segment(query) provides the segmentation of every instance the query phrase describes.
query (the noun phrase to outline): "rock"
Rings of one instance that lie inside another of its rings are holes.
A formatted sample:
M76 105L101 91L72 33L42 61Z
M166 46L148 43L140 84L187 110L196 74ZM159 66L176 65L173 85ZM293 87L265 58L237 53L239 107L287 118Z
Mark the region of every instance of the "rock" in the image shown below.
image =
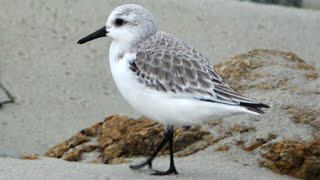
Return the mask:
M221 146L220 146L214 150L217 151L223 151L221 152L225 151L228 151L229 150L229 146L225 145Z
M259 147L276 138L276 135L272 134L270 134L265 138L255 138L250 141L248 141L247 145L243 146L243 149L247 151L252 151Z
M320 84L318 80L319 74L315 67L305 62L296 55L291 53L272 50L254 50L246 54L239 55L214 66L224 79L227 82L235 89L244 93L262 91L262 95L272 91L277 91L277 94L271 99L278 104L271 106L285 110L291 120L297 123L301 123L314 125L314 127L318 127L320 114L319 107L320 97L320 92L319 88Z
M157 123L146 118L133 119L123 116L116 115L108 117L102 122L85 129L66 141L59 144L54 147L47 152L45 156L60 158L70 161L101 163L114 164L125 162L124 158L136 157L141 155L146 156L151 154L155 148L160 142L163 137L164 129L163 125ZM186 150L185 154L188 155L192 154L208 146L210 137L209 133L203 130L198 126L193 126L187 129L183 128L175 128L174 132L175 136L174 138L175 144L174 148L175 152L182 151L179 156L183 156L183 150ZM168 154L168 147L165 147L158 155ZM192 147L193 143L203 141L201 146Z
M294 84L288 84L289 82L294 83L294 81L298 81L304 82L307 80L314 81L318 80L319 74L315 67L307 63L296 55L292 53L273 50L254 50L247 53L238 55L226 60L221 63L214 65L215 68L223 78L230 85L237 90L242 91L250 89L270 90L286 88L282 86L290 87L289 91L296 90L299 88L304 88L303 86L299 87L294 86ZM320 94L320 91L315 88L313 94ZM305 92L298 92L301 93L307 93ZM285 72L281 72L282 69ZM273 71L271 70L276 69Z
M35 160L39 159L40 155L38 154L27 154L29 155L24 155L20 157L20 159L29 160Z
M310 142L295 141L289 140L273 143L263 147L262 151L262 155L267 159L260 162L262 165L278 173L287 174L300 178L311 179L315 180L316 179L320 179L320 137L319 137Z
M235 56L216 65L215 68L228 83L243 94L254 94L272 107L261 119L263 119L256 123L251 122L250 131L241 133L239 137L232 137L236 145L247 151L262 155L261 165L270 169L275 172L283 174L288 174L299 178L312 179L320 179L319 173L320 171L320 157L318 153L320 146L318 135L320 125L320 90L319 73L314 66L307 63L296 55L292 53L273 50L254 50L248 53ZM228 122L229 118L225 118L224 123ZM230 122L237 118L231 118ZM211 128L219 128L219 125Z

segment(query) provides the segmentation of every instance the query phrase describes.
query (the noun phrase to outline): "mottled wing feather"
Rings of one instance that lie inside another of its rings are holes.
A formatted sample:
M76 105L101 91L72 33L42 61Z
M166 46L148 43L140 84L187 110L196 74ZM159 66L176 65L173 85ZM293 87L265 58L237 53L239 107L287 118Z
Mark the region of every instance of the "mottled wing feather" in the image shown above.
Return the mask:
M137 50L136 59L131 62L131 70L135 72L139 81L148 87L159 91L175 93L176 97L189 97L208 101L219 102L227 104L238 105L242 102L247 103L258 103L241 95L229 87L215 71L204 56L199 52L184 42L179 40L168 34L163 32L160 32L140 44Z

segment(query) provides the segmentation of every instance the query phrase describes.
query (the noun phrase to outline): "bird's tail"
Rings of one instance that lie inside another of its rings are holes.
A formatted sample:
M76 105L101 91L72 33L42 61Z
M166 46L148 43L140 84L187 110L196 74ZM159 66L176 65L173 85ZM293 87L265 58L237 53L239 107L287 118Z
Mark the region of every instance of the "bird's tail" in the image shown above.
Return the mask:
M260 114L264 114L264 110L263 112L262 108L271 108L267 105L262 103L254 103L240 102L240 106L242 106L246 108L248 110L254 113Z

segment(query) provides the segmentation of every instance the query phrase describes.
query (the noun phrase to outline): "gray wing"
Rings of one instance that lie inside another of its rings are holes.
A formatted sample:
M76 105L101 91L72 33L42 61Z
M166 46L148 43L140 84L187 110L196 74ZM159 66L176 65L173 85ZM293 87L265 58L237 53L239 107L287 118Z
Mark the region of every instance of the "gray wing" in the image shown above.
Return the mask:
M234 105L262 104L245 97L234 90L226 83L222 79L216 72L206 59L201 53L190 46L186 43L177 39L170 35L162 32L157 34L139 45L140 47L136 55L136 59L131 62L131 70L136 73L139 82L143 83L148 87L160 91L173 93L175 97L184 97L227 104Z

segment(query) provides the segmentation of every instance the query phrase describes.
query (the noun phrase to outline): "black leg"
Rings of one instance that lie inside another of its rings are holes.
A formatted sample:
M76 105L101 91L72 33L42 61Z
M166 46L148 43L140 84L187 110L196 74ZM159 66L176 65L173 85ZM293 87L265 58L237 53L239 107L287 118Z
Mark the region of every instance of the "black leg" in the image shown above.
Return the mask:
M168 141L169 140L168 137L168 131L166 131L165 135L161 142L160 143L156 148L153 154L144 161L143 162L136 165L134 165L128 166L133 170L135 170L140 169L145 166L148 165L150 169L151 167L152 169L152 162L154 158L155 158L158 153Z
M177 172L174 164L174 160L173 143L173 126L168 126L167 128L167 132L168 138L170 149L170 166L168 170L166 171L156 171L152 174L150 175L165 175L174 174L178 174L178 172Z
M0 103L0 109L4 104L13 103L14 103L14 98L13 97L7 89L0 83L0 87L5 93L9 99L9 100L1 102Z

